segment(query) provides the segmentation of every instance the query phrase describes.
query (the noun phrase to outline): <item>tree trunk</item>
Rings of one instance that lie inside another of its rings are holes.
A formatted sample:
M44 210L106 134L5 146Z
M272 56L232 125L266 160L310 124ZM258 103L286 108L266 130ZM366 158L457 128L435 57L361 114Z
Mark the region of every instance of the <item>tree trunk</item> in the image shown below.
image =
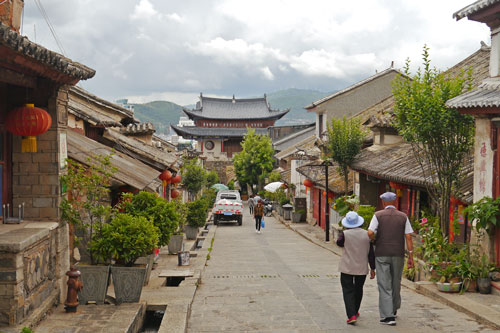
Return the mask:
M440 220L441 230L444 237L448 237L449 235L449 219L450 213L449 215L450 207L450 201L451 189L446 188L442 193L440 199L440 210L439 214L440 216Z

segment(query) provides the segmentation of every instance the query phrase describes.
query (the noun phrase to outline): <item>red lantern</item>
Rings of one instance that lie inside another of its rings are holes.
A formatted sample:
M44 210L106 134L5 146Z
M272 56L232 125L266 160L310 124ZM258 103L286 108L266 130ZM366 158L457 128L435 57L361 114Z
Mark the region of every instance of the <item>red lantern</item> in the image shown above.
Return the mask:
M6 129L14 135L23 136L22 143L22 152L37 152L36 136L45 133L51 126L52 120L49 114L43 109L35 107L34 104L26 104L25 106L19 107L12 110L7 114L5 121Z
M171 172L168 170L163 171L159 176L159 179L163 181L165 181L169 180L172 176Z
M180 182L181 180L181 176L179 175L177 175L171 179L171 183L175 184Z
M309 179L305 179L303 182L304 186L307 187L312 187L314 183Z
M172 189L170 195L171 193L171 198L175 199L175 198L179 196L179 194L180 194L178 190L174 189Z

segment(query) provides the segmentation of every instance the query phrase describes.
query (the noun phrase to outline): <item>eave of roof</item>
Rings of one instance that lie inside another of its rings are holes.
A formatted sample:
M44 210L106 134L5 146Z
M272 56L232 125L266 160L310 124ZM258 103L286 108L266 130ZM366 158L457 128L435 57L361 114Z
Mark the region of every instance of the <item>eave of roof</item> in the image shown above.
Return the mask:
M479 0L461 9L453 14L453 19L454 17L457 21L465 17L468 17L473 15L485 9L490 6L500 2L500 0Z
M251 121L266 120L279 120L291 110L287 109L282 111L270 111L269 116L267 117L251 117L251 114L247 114L243 116L238 116L233 118L231 117L213 117L203 116L202 111L198 110L188 110L183 107L183 111L190 119L197 120L199 119L204 120L229 120L227 121L236 120L247 120Z
M0 23L0 49L3 46L15 53L29 59L65 76L54 80L60 82L74 84L80 80L85 80L91 78L95 75L95 70L79 63L73 61L61 55L31 41L27 38L13 31L7 26ZM37 73L41 76L45 76L38 68L29 68ZM22 64L27 67L30 64Z
M112 148L86 137L71 130L67 130L68 146L68 156L77 161L84 164L88 164L88 158L97 155L109 155L113 154L110 159L112 166L118 169L112 177L119 182L127 184L139 190L146 189L150 191L155 191L158 185L157 179L160 174L160 172L127 155L120 152L113 152Z
M393 72L404 75L397 70L391 67L367 78L356 83L342 90L336 92L330 95L316 101L311 104L304 107L307 111L308 110L312 109L323 103L348 92L361 86L378 78Z
M451 99L446 102L446 106L450 108L464 109L479 108L500 108L500 80L497 78L490 78L485 80L484 80L482 84L476 89L470 91L458 96Z
M326 179L325 174L325 167L320 165L322 161L320 160L316 160L304 165L297 168L297 172L301 174L315 183L314 187L326 190L325 183ZM345 186L344 177L338 173L338 165L334 163L335 164L328 168L328 189L333 192L337 194L345 194ZM348 193L352 192L353 188L352 175L352 171L349 171L348 180L348 187L347 191Z
M248 132L248 128L204 128L193 126L186 126L180 127L175 125L171 125L172 129L180 136L187 138L205 138L203 137L220 138L230 137L237 138L242 138ZM261 135L267 135L267 128L254 128L256 134Z
M74 93L74 94L91 102L99 106L110 109L114 112L124 116L125 117L130 118L133 122L134 112L121 106L101 98L77 86L72 86L70 89L70 93Z

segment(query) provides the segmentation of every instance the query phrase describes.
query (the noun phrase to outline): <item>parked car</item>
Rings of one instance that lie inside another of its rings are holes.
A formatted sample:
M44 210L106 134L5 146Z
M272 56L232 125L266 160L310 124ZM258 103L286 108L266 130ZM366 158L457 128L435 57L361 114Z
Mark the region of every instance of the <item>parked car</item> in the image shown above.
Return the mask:
M222 190L217 193L217 195L212 212L213 216L214 225L216 225L221 221L236 221L238 225L242 225L243 219L243 203L240 196L239 192L235 190Z

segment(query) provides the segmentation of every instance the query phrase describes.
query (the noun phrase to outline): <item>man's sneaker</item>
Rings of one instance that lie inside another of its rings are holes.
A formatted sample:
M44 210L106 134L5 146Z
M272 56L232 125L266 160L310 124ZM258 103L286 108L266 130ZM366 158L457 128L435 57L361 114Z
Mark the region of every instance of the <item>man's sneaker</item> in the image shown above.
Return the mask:
M392 326L396 325L396 322L394 317L388 317L380 320L380 324L386 325L390 325Z
M354 316L350 317L349 320L348 318L346 322L348 323L346 324L351 324L351 325L355 324L357 319L356 316Z

